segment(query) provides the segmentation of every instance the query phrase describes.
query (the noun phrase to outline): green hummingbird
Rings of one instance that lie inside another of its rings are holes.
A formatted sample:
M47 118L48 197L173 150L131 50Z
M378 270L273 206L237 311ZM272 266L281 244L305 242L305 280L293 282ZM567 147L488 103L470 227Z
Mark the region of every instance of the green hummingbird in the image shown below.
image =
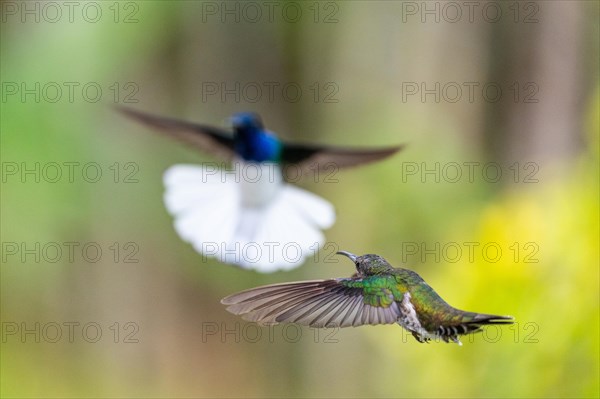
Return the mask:
M513 323L512 317L462 311L449 305L414 271L392 267L383 257L373 254L358 256L346 251L341 251L336 254L347 256L355 263L356 273L350 278L303 281L268 285L247 290L228 296L221 301L232 314L241 315L246 320L264 324L274 324L286 322L315 327L354 327L364 325L393 324L397 323L410 332L421 343L437 339L462 345L458 336L481 331L484 325Z

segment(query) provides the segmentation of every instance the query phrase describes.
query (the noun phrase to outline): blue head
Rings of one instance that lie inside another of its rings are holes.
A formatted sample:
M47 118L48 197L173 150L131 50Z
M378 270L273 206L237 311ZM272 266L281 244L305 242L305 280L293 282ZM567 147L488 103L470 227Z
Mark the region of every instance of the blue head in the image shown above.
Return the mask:
M261 162L276 162L279 160L281 151L281 142L271 133L266 130L259 115L255 113L245 112L233 115L232 120L234 132L234 141L236 153L246 161Z

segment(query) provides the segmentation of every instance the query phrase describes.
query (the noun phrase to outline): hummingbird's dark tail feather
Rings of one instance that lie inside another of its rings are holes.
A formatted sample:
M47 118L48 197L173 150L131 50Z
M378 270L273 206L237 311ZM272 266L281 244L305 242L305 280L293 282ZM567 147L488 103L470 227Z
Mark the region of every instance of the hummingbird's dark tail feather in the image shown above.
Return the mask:
M467 334L476 332L481 331L482 327L486 325L495 325L512 324L515 322L511 316L503 316L484 314L475 314L472 320L461 323L458 327L460 328L457 334ZM445 326L448 333L454 330L453 326Z
M512 316L503 316L484 314L477 314L474 318L469 324L491 325L492 324L513 324L514 320Z
M446 342L452 341L459 344L458 336L476 333L482 331L484 325L495 325L514 324L514 319L510 316L503 316L486 314L470 313L464 312L469 316L465 316L461 322L457 323L445 323L439 326L436 332L441 339Z

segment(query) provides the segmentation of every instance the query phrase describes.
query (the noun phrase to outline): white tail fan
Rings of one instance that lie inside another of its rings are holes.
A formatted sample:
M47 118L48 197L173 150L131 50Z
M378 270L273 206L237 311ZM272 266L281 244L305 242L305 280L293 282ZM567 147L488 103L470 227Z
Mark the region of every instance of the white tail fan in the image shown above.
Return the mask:
M283 182L279 166L272 164L251 164L236 162L233 172L208 166L174 165L165 172L164 179L166 190L164 198L167 210L175 217L175 229L183 240L192 244L196 251L206 256L214 257L223 262L262 272L272 272L278 270L289 270L301 265L307 257L319 250L324 240L321 230L331 227L335 221L335 210L329 202L311 193ZM253 168L246 173L244 168Z

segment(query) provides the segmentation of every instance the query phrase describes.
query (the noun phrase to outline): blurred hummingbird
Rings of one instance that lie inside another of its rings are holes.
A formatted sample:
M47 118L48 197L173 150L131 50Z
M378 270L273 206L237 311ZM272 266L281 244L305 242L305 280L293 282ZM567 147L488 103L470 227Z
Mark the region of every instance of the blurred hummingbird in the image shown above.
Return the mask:
M355 149L286 143L265 128L260 116L254 113L240 113L232 116L232 130L152 115L125 107L118 107L122 114L232 164L234 171L208 164L199 165L174 165L166 171L163 178L166 189L164 199L167 210L175 217L175 229L183 240L192 244L196 251L207 256L214 256L220 261L263 272L270 272L280 269L291 269L302 264L306 258L320 248L325 238L321 230L331 227L335 221L335 210L329 202L316 195L287 183L300 176L373 162L388 157L400 150L402 146L374 149Z
M364 325L393 324L397 323L410 332L421 343L437 339L462 345L458 336L481 331L483 325L513 323L513 317L467 312L454 308L447 303L415 272L401 268L393 268L382 256L371 254L357 256L344 250L336 253L346 256L355 263L356 273L350 278L342 278L294 282L269 285L251 289L228 296L221 301L231 313L242 316L246 320L266 324L276 324L280 322L296 323L313 327L354 327Z

